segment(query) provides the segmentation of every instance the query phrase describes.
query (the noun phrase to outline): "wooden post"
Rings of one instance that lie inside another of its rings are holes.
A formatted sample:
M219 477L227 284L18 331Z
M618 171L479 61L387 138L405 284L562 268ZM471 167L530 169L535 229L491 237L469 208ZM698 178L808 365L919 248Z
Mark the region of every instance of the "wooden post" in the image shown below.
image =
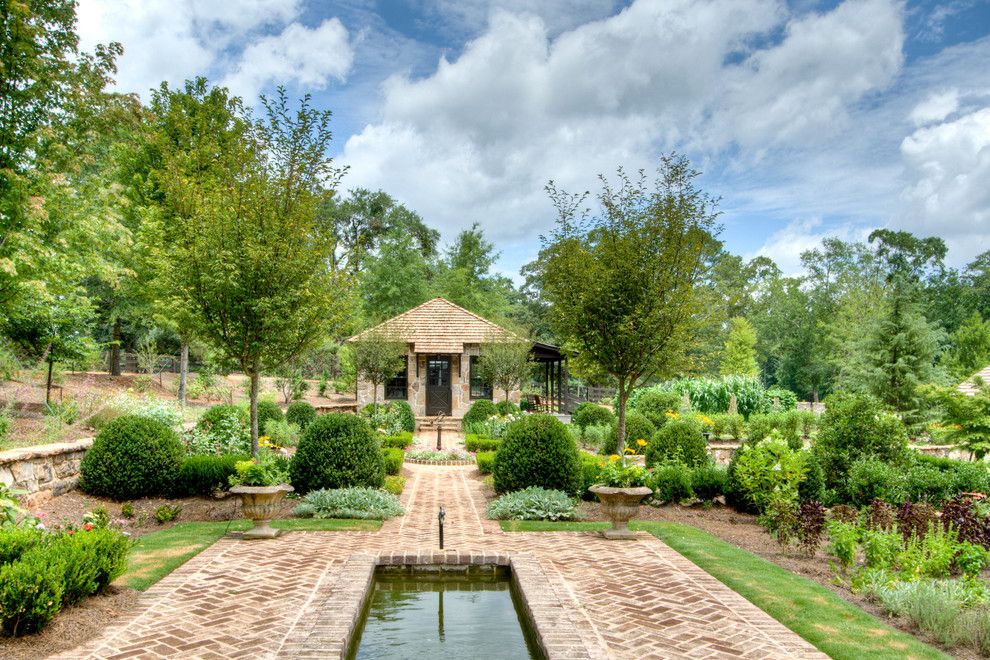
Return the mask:
M737 396L733 393L730 397L728 409L728 414L733 415L738 414L738 407Z

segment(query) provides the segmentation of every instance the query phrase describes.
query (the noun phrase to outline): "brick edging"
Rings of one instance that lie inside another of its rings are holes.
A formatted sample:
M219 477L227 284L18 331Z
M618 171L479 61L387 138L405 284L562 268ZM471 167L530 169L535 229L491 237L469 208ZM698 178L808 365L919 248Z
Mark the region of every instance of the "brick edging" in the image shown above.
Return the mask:
M414 464L425 465L451 466L466 465L475 465L475 460L469 459L463 459L439 461L420 459L405 458L405 462Z

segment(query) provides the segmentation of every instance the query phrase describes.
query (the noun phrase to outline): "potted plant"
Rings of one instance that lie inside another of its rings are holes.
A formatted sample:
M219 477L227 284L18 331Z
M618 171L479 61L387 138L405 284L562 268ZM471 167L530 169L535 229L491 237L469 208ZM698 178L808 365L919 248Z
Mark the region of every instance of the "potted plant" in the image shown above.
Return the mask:
M644 467L629 462L624 458L613 454L606 463L602 465L598 477L598 483L588 490L598 496L604 513L612 524L612 528L601 532L605 538L615 540L635 538L635 534L629 529L627 524L637 513L641 502L645 497L652 494L653 490L645 485L648 473Z
M245 532L236 534L237 538L250 539L268 539L277 537L282 531L271 527L269 523L277 511L279 503L286 493L294 491L292 487L286 483L288 470L287 460L283 457L262 449L257 459L237 462L235 466L236 474L230 477L230 492L240 496L244 515L253 521L253 527Z

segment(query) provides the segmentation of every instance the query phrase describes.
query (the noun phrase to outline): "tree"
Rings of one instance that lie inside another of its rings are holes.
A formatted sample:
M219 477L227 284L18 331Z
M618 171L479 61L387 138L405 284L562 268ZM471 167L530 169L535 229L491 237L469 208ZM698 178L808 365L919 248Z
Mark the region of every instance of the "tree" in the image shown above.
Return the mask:
M969 452L977 460L983 460L990 451L990 385L975 377L976 391L969 395L961 392L955 388L932 386L925 388L925 392L941 409L943 426L947 429L947 439Z
M439 295L462 307L489 319L500 321L507 319L510 309L511 281L505 277L490 272L499 256L493 243L487 240L482 230L476 222L470 229L459 233L453 245L449 247L436 277L436 289Z
M619 169L619 187L614 187L602 176L603 187L597 198L603 209L601 216L590 218L587 212L578 212L587 195L567 195L550 182L546 188L558 211L557 227L544 239L540 259L543 294L551 305L551 320L557 332L573 350L613 378L617 387L618 451L624 446L626 402L632 389L655 375L675 372L693 341L694 320L702 299L700 288L706 265L719 247L714 237L717 201L694 186L699 173L691 169L686 157L665 154L661 159L652 191L643 172L634 180Z
M919 311L919 305L912 297L913 288L897 276L890 297L887 313L880 321L870 339L869 345L871 390L875 397L892 408L904 414L911 421L917 421L921 404L918 386L933 381L935 376L935 362L942 332L930 324Z
M424 256L414 237L408 233L396 230L389 233L380 241L378 254L367 258L359 286L365 317L373 323L384 321L430 299L431 287L429 280L431 273L430 264Z
M373 408L377 413L378 391L379 387L401 370L406 359L406 343L384 331L372 329L354 339L350 344L352 352L352 359L357 375L371 383L373 388Z
M756 360L756 348L757 337L753 327L744 317L736 317L729 320L729 332L722 359L721 370L721 375L736 375L755 376L759 374L759 370Z
M493 388L500 389L505 392L505 399L508 403L510 391L523 383L530 375L533 365L530 358L531 343L514 337L508 337L495 338L491 341L482 344L478 365L482 378L491 384Z
M972 308L980 312L983 318L990 319L990 249L977 256L971 263L967 264L963 277L968 285L968 296L972 301Z
M959 327L952 335L950 339L951 348L946 354L945 364L954 376L961 379L968 377L990 364L990 322L984 321L978 312L974 311Z
M225 90L216 88L207 94L213 101L205 106L195 87L170 98L176 121L190 133L215 125L225 129L216 133L201 132L196 151L166 145L161 182L174 213L167 233L174 239L164 246L158 260L170 289L192 315L196 333L241 368L250 380L251 429L253 452L257 454L258 428L257 401L261 373L274 370L320 342L342 324L349 307L349 278L332 269L332 245L320 237L315 220L317 207L331 195L339 174L326 154L331 140L329 112L312 109L306 96L295 113L290 112L285 91L280 87L275 98L261 97L266 116L260 121L251 120L238 99L229 98ZM212 151L210 169L197 173L195 161ZM165 84L161 94L171 94Z

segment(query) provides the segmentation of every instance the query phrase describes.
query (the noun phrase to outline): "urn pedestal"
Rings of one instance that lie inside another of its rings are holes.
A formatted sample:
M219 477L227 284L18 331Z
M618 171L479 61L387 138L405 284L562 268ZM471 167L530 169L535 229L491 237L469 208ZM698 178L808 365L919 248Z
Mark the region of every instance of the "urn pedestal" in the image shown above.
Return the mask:
M635 533L630 530L627 525L629 520L633 518L639 510L640 502L647 496L652 494L652 490L647 487L618 488L603 486L593 486L588 490L598 496L601 503L603 512L612 524L612 528L601 532L602 537L614 540L627 540L636 538Z
M286 493L294 490L289 484L281 484L276 486L235 486L229 491L240 496L244 515L254 523L253 527L245 532L236 534L237 538L248 539L271 539L280 535L281 530L272 528L269 523L278 511L278 505Z

